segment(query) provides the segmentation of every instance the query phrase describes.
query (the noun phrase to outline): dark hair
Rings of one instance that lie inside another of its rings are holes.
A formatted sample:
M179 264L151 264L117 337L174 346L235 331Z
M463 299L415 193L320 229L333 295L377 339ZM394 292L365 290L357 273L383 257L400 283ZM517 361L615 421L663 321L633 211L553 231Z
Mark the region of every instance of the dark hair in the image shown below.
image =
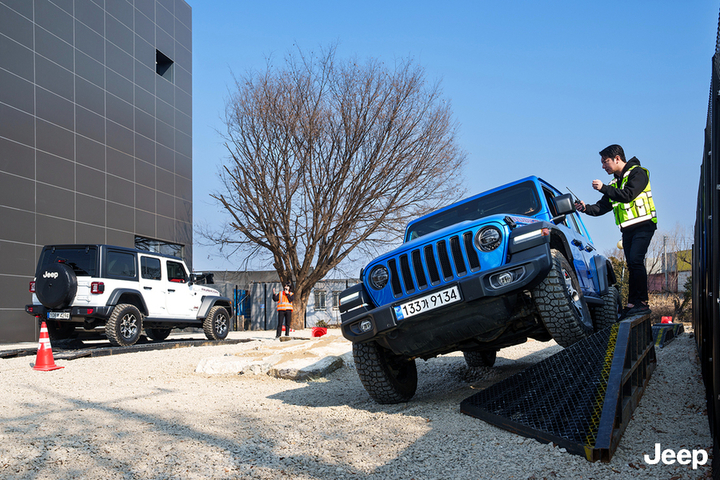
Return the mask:
M623 148L617 144L613 144L600 151L601 159L612 158L619 156L624 163L626 160Z
M284 286L285 287L291 287L291 284L288 282L289 283L285 283Z

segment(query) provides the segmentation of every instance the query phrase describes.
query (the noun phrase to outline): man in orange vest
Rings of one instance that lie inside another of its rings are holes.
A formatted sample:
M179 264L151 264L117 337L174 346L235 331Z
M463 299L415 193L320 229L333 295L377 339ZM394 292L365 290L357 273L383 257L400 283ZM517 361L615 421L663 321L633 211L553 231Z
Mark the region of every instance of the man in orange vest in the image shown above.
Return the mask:
M290 283L285 283L284 290L279 293L275 293L275 289L273 289L273 301L278 302L277 308L278 316L278 322L276 334L276 339L281 336L283 320L285 324L285 336L289 336L291 320L291 316L293 309L292 303L294 295L290 289Z

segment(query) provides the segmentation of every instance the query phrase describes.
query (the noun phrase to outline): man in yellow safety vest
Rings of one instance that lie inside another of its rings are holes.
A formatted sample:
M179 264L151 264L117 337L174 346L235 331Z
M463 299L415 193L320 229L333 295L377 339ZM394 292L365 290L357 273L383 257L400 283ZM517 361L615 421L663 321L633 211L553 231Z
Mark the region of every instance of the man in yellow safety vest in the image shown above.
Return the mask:
M645 265L645 257L653 235L657 228L657 217L651 190L648 170L640 165L640 161L635 156L626 162L624 151L620 145L615 144L607 147L600 152L602 168L614 177L608 185L597 179L592 181L593 188L603 194L602 198L594 205L587 205L581 201L576 202L576 209L591 216L600 216L612 210L617 224L622 232L622 243L629 274L629 289L627 305L621 313L620 319L633 315L650 313L648 302L647 271Z

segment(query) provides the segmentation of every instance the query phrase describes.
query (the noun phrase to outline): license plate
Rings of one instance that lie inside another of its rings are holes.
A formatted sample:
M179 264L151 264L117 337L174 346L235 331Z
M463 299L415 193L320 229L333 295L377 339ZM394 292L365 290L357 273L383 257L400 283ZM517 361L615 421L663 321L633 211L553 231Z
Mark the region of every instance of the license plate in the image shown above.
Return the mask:
M70 312L48 312L47 317L48 315L48 319L70 319Z
M428 295L394 307L397 319L401 320L456 302L461 300L459 291L457 287L453 287Z

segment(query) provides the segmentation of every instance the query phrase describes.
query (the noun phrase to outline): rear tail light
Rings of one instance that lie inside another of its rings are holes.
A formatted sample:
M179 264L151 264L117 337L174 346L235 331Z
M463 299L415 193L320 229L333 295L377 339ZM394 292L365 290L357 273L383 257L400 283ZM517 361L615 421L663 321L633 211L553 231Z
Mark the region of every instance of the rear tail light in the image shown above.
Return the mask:
M31 281L30 283L29 281L29 289L30 293L35 293L36 291L36 283L35 281Z
M104 291L105 287L103 282L92 282L91 285L91 293L94 294L100 294L104 293Z

